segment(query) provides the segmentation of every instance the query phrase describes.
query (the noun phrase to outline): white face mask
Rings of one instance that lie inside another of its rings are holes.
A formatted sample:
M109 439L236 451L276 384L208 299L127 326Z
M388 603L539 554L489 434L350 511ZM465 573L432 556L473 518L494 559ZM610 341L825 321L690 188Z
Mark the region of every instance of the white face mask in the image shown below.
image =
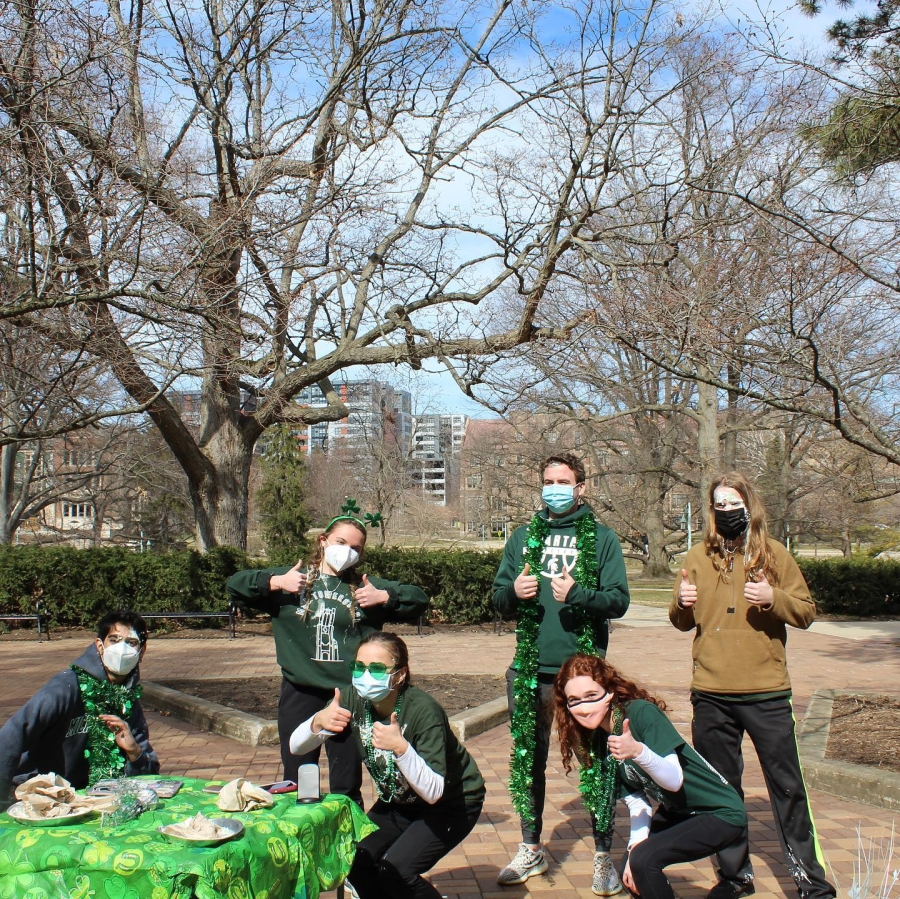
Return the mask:
M383 680L376 680L368 670L361 675L352 675L352 684L361 698L367 699L371 702L377 702L387 697L390 693L392 689L390 676Z
M128 675L136 666L140 658L140 651L129 645L124 641L108 646L104 646L102 657L103 664L110 673L120 676Z
M355 565L360 559L359 553L349 546L345 544L329 544L325 546L324 557L325 560L332 570L338 573L346 569Z

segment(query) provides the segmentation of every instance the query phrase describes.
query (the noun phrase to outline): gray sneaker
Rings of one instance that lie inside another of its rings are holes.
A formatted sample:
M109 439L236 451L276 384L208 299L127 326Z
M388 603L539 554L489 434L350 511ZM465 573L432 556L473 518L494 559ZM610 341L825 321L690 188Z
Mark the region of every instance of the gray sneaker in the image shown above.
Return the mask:
M532 850L526 843L520 843L518 851L512 860L498 875L497 882L501 885L511 885L524 883L528 878L545 873L549 868L542 849Z
M595 895L607 897L615 895L623 891L623 886L616 871L609 853L603 852L595 852L594 857L592 887L592 891Z

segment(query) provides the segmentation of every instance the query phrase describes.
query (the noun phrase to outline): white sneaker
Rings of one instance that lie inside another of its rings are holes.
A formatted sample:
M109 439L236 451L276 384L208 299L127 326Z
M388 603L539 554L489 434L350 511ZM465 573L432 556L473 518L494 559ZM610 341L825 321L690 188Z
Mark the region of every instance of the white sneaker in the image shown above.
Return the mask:
M618 894L623 890L623 886L616 871L609 853L603 852L595 852L594 857L592 887L592 891L595 895L607 897Z
M526 843L520 843L518 851L512 860L498 875L497 882L501 885L511 885L524 883L528 878L545 873L549 868L542 849L532 850Z

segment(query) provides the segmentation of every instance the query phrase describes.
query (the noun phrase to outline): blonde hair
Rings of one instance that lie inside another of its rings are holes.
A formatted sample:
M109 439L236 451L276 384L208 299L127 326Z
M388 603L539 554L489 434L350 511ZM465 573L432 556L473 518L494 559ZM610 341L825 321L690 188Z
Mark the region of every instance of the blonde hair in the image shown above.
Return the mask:
M306 601L303 614L304 619L308 612L312 597L312 587L321 574L321 565L324 559L324 539L332 533L338 526L346 524L356 528L363 536L363 552L367 536L367 531L364 525L354 518L343 516L331 521L328 526L316 540L315 547L311 561L306 592ZM358 563L353 568L346 572L346 576L342 578L348 584L351 594L351 604L350 611L351 621L355 626L357 606L356 589L361 585L361 577L357 569Z
M730 472L714 478L709 487L708 502L704 541L707 555L712 559L714 566L723 577L727 577L727 562L723 538L716 529L714 510L714 493L718 487L727 487L736 490L743 499L749 519L748 527L740 539L744 545L745 565L745 576L750 580L763 574L771 584L777 584L779 579L774 557L767 543L767 529L765 508L759 496L748 478L739 472Z

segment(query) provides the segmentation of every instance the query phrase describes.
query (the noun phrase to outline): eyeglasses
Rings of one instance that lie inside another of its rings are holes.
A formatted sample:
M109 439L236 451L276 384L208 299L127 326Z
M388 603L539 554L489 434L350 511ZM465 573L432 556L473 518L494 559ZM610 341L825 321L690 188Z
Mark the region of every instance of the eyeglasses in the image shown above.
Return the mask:
M136 649L140 648L141 644L140 640L135 638L125 638L124 642L129 646ZM123 642L123 638L117 635L109 635L106 642L110 645L114 645Z
M597 703L602 701L609 695L609 691L605 691L601 694L595 693L590 693L581 698L571 698L567 699L566 704L567 708L571 710L581 705Z
M359 661L356 661L351 664L352 675L363 675L367 670L375 680L383 680L392 672L396 670L396 666L388 666L384 663L374 662L367 665Z

